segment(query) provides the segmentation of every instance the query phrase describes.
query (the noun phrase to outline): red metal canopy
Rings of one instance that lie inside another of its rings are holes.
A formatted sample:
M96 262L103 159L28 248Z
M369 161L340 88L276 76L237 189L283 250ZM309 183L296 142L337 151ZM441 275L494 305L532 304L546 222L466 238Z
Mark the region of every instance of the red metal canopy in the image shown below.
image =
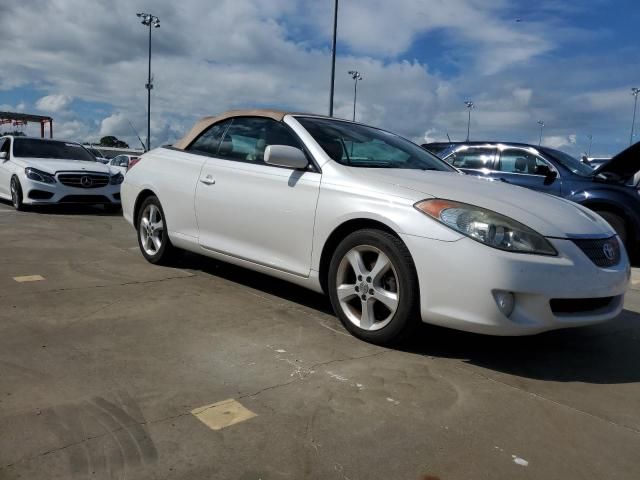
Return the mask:
M29 122L40 123L41 138L44 138L45 134L45 125L49 123L49 137L53 139L52 128L53 121L52 117L13 112L0 112L0 125L5 124L11 124L15 126L27 125Z

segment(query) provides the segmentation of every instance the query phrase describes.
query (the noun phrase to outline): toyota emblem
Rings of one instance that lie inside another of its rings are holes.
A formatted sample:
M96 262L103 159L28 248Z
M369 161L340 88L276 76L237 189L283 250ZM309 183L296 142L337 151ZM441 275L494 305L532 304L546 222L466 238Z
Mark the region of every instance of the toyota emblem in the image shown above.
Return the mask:
M615 251L614 246L610 243L612 242L608 242L603 245L602 249L605 256L609 261L614 260L615 256Z
M84 187L90 187L92 184L92 180L90 177L86 176L82 176L80 180L81 185Z

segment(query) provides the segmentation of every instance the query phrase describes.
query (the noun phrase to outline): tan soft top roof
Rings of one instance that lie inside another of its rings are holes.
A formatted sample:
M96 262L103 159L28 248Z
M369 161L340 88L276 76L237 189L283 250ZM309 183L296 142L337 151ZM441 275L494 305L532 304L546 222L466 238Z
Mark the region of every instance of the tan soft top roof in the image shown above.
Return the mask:
M189 145L202 133L212 125L226 119L236 117L264 117L273 119L280 122L287 114L296 114L293 112L289 112L276 110L260 109L252 109L250 110L231 110L216 116L207 116L199 120L185 136L172 146L179 149L184 149Z

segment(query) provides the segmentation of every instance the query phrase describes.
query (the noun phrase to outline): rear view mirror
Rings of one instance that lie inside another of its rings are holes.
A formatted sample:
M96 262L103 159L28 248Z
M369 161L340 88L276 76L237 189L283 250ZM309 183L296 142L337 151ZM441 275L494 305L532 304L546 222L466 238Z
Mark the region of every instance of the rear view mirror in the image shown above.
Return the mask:
M269 165L285 167L295 169L305 169L308 165L308 161L306 156L302 150L294 147L283 145L270 145L266 147L264 154L264 162Z
M1 153L0 151L0 160L4 160L3 161L8 159L7 153L6 151L2 151Z

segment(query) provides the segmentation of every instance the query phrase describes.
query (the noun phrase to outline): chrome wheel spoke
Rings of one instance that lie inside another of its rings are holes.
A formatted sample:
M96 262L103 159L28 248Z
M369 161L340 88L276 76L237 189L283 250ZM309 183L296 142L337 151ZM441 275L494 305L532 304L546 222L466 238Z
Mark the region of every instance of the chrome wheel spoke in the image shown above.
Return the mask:
M362 300L361 303L362 307L362 311L360 319L360 328L367 330L371 330L375 322L374 307L375 300L371 299L366 300Z
M391 265L389 258L382 252L380 252L372 269L369 274L372 279L372 281L376 282L383 275L387 272Z
M142 226L143 228L147 228L149 226L149 222L150 223L148 218L143 216L141 220Z
M356 285L344 284L338 287L337 291L340 301L346 301L358 295L359 294L355 291Z
M398 306L398 297L396 293L392 292L382 289L375 289L375 300L380 302L384 305L390 310L391 314L395 313Z
M356 276L360 275L364 275L367 269L362 258L361 254L358 250L354 249L349 251L346 257L354 272L355 272Z
M163 230L164 227L162 219L160 218L159 220L151 224L154 230L159 231L159 230Z
M155 251L158 251L160 249L162 242L160 237L158 236L160 235L152 235L151 237L154 247Z

